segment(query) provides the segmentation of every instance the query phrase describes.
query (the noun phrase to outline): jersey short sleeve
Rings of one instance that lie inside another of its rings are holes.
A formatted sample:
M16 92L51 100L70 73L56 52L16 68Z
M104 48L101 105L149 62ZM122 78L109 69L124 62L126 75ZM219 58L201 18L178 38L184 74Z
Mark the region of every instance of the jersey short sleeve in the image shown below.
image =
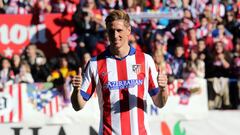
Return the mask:
M151 56L147 55L148 69L149 79L149 81L148 84L149 82L148 93L151 95L149 96L153 96L157 94L159 90L158 84L157 81L157 77L158 73L156 69L155 64Z
M91 67L92 66L91 61L89 61L86 68L84 72L83 79L82 87L80 93L84 100L87 101L88 101L94 92L96 87L96 84L94 80L93 71Z

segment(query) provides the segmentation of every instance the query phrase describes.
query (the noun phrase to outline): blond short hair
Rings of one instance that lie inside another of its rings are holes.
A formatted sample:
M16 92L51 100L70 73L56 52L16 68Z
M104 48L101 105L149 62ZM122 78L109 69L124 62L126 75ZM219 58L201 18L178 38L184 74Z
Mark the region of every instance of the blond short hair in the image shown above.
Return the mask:
M124 20L124 23L126 27L129 27L130 25L130 18L128 14L123 10L114 10L111 12L110 13L106 18L105 21L106 26L112 22L116 20Z

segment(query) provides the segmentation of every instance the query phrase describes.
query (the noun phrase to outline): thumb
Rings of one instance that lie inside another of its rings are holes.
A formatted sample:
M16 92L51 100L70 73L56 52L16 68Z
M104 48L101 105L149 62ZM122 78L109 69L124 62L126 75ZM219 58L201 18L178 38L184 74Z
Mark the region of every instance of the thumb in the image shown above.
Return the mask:
M78 70L78 75L82 75L82 68L80 66Z

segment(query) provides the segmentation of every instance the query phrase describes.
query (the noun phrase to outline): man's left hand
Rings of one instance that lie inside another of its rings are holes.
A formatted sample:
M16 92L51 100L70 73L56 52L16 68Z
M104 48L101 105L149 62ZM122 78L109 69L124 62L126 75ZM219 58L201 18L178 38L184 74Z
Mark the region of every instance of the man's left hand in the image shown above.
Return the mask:
M166 74L163 74L161 69L160 68L159 66L158 71L157 79L158 85L159 87L165 89L167 86L168 79Z

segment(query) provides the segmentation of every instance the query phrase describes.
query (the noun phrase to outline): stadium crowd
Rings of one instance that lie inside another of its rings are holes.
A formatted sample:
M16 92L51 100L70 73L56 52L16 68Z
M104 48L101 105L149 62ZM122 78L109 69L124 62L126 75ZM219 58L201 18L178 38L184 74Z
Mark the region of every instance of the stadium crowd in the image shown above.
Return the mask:
M33 44L28 45L21 55L16 54L10 59L1 56L0 87L3 88L6 84L14 82L25 82L29 83L38 82L53 82L56 87L66 87L72 76L76 74L78 67L84 68L91 57L99 54L105 50L109 43L105 28L104 19L111 9L123 9L130 13L135 13L135 17L139 13L168 13L173 16L181 10L184 16L180 19L158 18L143 18L131 19L132 31L129 44L140 50L152 55L156 63L156 67L160 67L169 77L169 83L172 83L174 79L180 79L187 80L193 78L202 78L207 80L209 105L209 109L235 109L239 108L240 86L240 0L143 0L0 0L0 13L5 14L32 14L38 17L38 23L44 22L44 14L53 13L71 14L73 24L75 29L71 38L76 38L71 42L62 43L59 49L59 53L51 59L47 59L44 52L39 49ZM73 48L70 47L73 41L77 45Z

